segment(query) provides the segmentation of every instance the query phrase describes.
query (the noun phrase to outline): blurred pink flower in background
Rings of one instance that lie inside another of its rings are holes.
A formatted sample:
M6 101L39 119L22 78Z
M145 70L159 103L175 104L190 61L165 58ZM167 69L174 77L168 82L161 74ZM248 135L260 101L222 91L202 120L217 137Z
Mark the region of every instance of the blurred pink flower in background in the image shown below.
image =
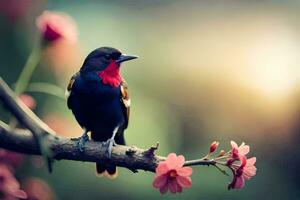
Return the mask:
M23 155L15 152L9 151L4 149L0 149L0 163L4 163L10 166L11 167L16 168L20 166L23 160Z
M63 117L57 114L50 114L44 117L43 116L43 121L52 129L57 133L64 136L71 137L75 137L81 134L82 130L80 127L74 120L72 121L69 119L65 117Z
M14 176L9 166L4 164L0 164L0 193L2 193L3 197L2 195L1 199L6 200L4 199L16 200L20 198L22 199L26 199L27 197L26 193L22 190L20 189L20 185L19 183Z
M48 11L44 11L36 20L36 24L41 34L43 39L49 42L52 42L57 40L61 38L66 39L72 42L76 42L77 40L77 34L78 36L76 24L72 18L66 14L65 13Z
M25 185L24 187L28 197L27 200L52 200L54 199L54 195L53 191L49 185L44 181L38 178L30 178L26 180Z
M32 96L25 94L23 94L19 96L20 99L28 108L33 109L36 107L36 102Z
M184 156L180 155L178 156L174 153L170 153L165 161L159 163L156 169L156 174L154 178L153 185L156 188L160 190L161 194L165 194L168 190L173 193L177 192L181 193L183 188L187 188L191 187L192 182L190 177L192 174L192 168L190 167L183 167L185 160Z
M26 12L30 7L32 4L32 0L1 0L0 3L0 15L2 15L12 22L14 22L24 15Z
M0 194L4 196L0 196L1 200L2 199L12 200L21 198L24 199L26 198L26 193L22 190L20 189L20 185L17 179L14 177L15 169L20 166L23 160L23 155L15 152L9 151L4 149L0 149Z
M245 180L249 180L251 178L256 175L256 171L257 169L254 165L256 162L256 157L253 157L249 159L246 158L246 156L241 156L240 159L241 164L239 166L237 165L232 165L232 169L234 170L234 174L233 181L229 184L228 188L231 189L240 189L244 187L245 185Z
M69 15L60 12L44 11L36 20L37 27L41 34L44 40L50 43L44 51L44 62L48 67L54 71L55 75L60 76L69 76L73 73L74 69L78 67L81 63L81 55L79 46L77 41L78 33L76 23Z

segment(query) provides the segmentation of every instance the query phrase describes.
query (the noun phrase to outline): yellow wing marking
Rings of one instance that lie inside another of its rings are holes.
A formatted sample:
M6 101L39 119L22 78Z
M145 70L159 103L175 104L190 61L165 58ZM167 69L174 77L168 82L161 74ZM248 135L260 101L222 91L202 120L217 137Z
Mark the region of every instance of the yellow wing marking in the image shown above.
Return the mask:
M130 107L130 98L128 92L128 88L127 83L123 80L121 84L121 91L122 97L122 101L127 109L128 108Z

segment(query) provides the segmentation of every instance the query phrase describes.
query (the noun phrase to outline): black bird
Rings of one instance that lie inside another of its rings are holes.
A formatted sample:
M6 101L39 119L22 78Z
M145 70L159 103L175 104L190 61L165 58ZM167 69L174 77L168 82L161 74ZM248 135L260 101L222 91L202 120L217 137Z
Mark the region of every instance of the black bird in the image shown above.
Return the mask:
M102 142L106 147L107 157L111 157L112 146L115 144L125 145L124 132L128 125L130 106L130 99L127 90L127 85L125 81L121 76L120 71L120 67L121 63L130 60L135 59L138 57L123 54L117 49L109 47L101 47L91 52L85 60L79 72L72 76L67 88L67 104L69 109L71 109L77 121L84 130L83 134L78 141L78 148L82 153L84 150L84 144L89 139L87 133L91 132L91 139ZM96 163L97 174L103 174L112 178L117 176L117 171L116 166L106 163Z

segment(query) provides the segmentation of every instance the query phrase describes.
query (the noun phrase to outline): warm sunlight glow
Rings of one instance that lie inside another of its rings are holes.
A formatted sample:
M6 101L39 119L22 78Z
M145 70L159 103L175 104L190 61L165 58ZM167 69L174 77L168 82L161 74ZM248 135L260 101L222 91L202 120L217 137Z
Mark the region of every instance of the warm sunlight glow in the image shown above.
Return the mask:
M249 54L250 74L251 84L256 88L260 89L263 93L272 97L279 97L283 96L289 92L295 85L297 80L297 59L298 55L297 46L297 42L287 31L281 30L269 30L263 35L254 42Z

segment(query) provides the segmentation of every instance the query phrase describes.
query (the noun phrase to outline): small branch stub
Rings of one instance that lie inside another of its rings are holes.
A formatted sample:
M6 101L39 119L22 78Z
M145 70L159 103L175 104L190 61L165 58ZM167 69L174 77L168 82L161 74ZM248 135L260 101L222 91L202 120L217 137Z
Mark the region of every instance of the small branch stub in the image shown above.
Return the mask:
M136 147L132 146L130 148L129 147L127 151L126 149L126 155L131 156L135 154L136 152Z
M151 146L149 149L144 152L145 155L151 157L155 156L155 152L158 148L159 146L159 142L157 142L155 146Z

